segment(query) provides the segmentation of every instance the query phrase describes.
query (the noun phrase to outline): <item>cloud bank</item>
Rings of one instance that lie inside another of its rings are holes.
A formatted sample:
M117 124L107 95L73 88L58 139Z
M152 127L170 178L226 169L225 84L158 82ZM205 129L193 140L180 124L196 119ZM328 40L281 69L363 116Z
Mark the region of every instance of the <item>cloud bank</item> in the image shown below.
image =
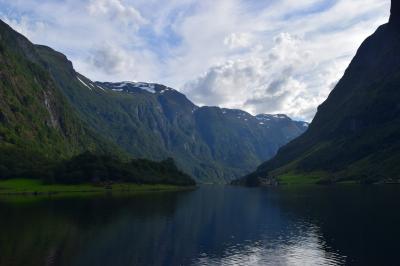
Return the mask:
M318 106L327 96L343 73L362 41L380 25L388 21L390 0L268 0L264 1L252 0L172 0L168 1L148 0L0 0L0 17L34 42L48 45L66 54L73 62L76 69L94 80L109 81L132 80L159 82L181 90L194 102L201 105L217 105L223 107L244 109L252 113L285 113L297 119L311 120Z

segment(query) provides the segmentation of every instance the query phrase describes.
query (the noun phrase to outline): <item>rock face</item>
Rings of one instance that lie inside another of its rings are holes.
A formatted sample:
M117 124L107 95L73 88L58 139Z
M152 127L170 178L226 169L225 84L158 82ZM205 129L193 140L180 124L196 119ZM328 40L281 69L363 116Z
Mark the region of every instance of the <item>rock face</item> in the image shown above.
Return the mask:
M307 177L316 177L309 182L333 182L352 179L367 183L400 178L400 35L399 19L400 11L400 2L392 1L392 14L389 23L382 26L371 36L364 41L342 78L324 103L319 107L316 115L307 132L287 145L281 148L277 155L271 160L261 165L256 171L240 181L251 185L257 185L260 178L277 178L283 180L294 179L298 178L303 180Z
M392 0L391 6L391 10L390 23L400 23L400 1L396 0Z

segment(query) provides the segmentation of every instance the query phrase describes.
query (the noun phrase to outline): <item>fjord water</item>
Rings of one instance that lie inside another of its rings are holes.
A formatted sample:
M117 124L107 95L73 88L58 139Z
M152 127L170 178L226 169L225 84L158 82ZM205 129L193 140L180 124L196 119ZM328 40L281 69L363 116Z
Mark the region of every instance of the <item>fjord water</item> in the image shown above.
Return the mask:
M28 198L14 200L0 198L0 265L119 265L123 266L130 265L397 265L398 241L400 234L400 186L353 186L290 188L247 188L216 186L206 186L193 191L161 193L131 196L114 196L110 195L75 198L43 198L33 201Z

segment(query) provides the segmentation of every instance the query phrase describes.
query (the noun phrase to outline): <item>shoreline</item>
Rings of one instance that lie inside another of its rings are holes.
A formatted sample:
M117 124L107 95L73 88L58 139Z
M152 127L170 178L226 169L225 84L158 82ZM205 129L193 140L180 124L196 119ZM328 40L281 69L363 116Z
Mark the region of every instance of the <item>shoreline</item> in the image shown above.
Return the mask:
M123 183L117 183L105 186L105 185L82 184L76 185L52 184L43 184L40 180L24 179L11 179L9 180L4 180L0 181L0 197L15 196L44 196L67 195L82 195L105 194L111 194L118 193L125 194L161 192L167 192L180 191L193 190L197 188L197 186L184 186L164 184L145 184Z

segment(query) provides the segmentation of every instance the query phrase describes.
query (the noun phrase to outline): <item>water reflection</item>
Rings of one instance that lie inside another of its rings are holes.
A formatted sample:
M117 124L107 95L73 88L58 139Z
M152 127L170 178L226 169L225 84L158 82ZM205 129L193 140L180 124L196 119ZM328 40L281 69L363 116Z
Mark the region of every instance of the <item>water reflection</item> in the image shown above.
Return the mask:
M301 190L279 189L254 189L223 187L205 187L193 192L163 193L130 197L112 197L108 196L93 198L47 200L30 203L14 203L0 202L0 265L135 265L377 265L384 260L386 265L395 265L396 259L395 252L399 231L394 224L400 221L398 213L391 211L399 206L397 187L389 190L354 188L350 189L318 188Z
M230 247L219 257L210 257L205 254L201 254L194 264L195 265L279 265L345 265L346 258L330 250L330 248L321 240L319 235L311 229L309 232L304 232L304 235L289 239L279 238L269 242L261 241L256 241L255 243L242 245L242 244Z

